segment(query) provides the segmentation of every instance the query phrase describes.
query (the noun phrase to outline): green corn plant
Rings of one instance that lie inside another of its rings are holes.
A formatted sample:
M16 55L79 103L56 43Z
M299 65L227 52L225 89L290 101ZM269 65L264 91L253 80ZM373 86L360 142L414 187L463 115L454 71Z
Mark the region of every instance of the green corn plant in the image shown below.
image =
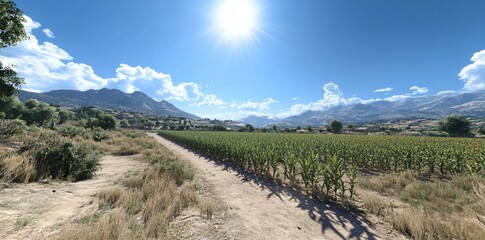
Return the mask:
M329 165L329 169L330 178L333 190L334 196L337 197L338 193L339 190L343 192L345 192L345 187L343 183L342 177L343 177L345 173L343 163L343 161L335 156L332 156ZM343 191L341 190L344 189Z
M349 181L349 188L348 190L349 194L349 198L352 199L356 192L355 188L357 176L358 176L358 168L354 165L350 164L352 165L349 165L346 175L348 177Z
M284 160L284 166L283 164L285 177L289 180L291 184L296 184L296 163L297 163L295 155L292 153L288 153Z
M319 170L322 176L322 183L320 187L321 191L325 193L325 195L329 195L332 188L332 181L331 176L327 167L323 164L319 166Z

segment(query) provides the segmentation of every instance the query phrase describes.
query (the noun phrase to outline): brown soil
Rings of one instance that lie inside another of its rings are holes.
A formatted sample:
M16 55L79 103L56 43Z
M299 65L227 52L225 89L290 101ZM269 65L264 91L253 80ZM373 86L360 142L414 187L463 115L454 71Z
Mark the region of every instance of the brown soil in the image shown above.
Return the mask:
M355 211L348 211L335 204L324 203L320 201L304 195L292 189L270 183L247 172L230 166L219 161L202 156L154 134L148 134L176 154L187 160L199 170L199 175L205 179L215 200L216 208L216 214L212 221L194 221L185 225L179 235L183 238L224 239L406 239L374 219L370 220L364 215ZM197 219L197 212L186 211L175 221L184 221L184 219ZM207 231L215 232L212 236Z
M99 190L113 186L116 180L125 173L140 169L145 165L141 162L133 160L133 157L125 157L105 156L102 160L102 170L92 179L73 183L69 182L51 181L45 183L11 184L4 189L0 189L0 239L44 239L58 232L62 227L94 212L98 209L97 198L95 195Z

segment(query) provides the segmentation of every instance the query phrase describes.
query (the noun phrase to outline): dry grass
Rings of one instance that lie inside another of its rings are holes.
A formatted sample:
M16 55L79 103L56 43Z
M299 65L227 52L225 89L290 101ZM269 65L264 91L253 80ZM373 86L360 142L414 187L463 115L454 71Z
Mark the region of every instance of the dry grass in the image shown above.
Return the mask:
M119 240L127 239L139 239L136 235L132 235L128 223L128 215L118 208L110 213L102 215L97 222L90 225L81 225L73 226L65 230L59 235L52 239L67 240L77 240L79 239L94 240L121 239Z
M388 209L391 207L384 200L378 197L374 196L366 196L363 200L363 205L366 210L371 213L378 216L384 216L388 213Z
M121 181L121 186L103 190L99 194L99 207L107 212L78 227L63 230L58 239L161 239L165 239L169 237L170 222L184 209L191 206L195 207L202 206L201 213L211 219L214 209L213 203L204 202L204 204L200 204L196 193L197 186L189 181L193 179L194 171L187 163L175 156L161 145L152 145L151 139L134 132L127 133L114 133L107 144L113 146L113 150L119 148L113 144L128 144L139 147L141 152L139 159L150 163L150 166L143 171L131 174ZM119 142L122 141L136 141L136 143ZM145 147L149 149L141 149Z
M1 181L6 182L17 182L28 183L32 179L36 179L37 175L36 167L34 161L26 154L19 155L10 155L0 158L0 173Z
M210 199L203 199L199 202L199 206L200 212L202 217L205 217L211 220L215 209L214 202Z
M98 148L103 151L114 155L123 156L140 154L148 149L155 149L159 146L157 142L152 138L148 136L142 132L136 131L125 131L113 131L109 133L109 139L105 141L99 142L96 144Z
M449 181L437 179L420 180L417 175L410 172L367 177L362 178L360 186L364 188L370 189L405 203L410 207L395 208L375 196L363 196L363 205L368 212L383 217L390 222L394 228L414 239L482 239L485 234L485 186L485 178L470 175L464 176L457 176Z

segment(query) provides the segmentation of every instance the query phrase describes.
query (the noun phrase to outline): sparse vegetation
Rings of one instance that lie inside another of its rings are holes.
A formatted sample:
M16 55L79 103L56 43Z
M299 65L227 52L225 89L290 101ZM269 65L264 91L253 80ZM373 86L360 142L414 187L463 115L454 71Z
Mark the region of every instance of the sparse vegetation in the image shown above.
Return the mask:
M485 213L485 207L483 200L485 196L482 190L485 182L484 178L472 175L458 176L449 181L443 181L439 179L420 179L419 175L408 171L403 173L372 176L367 176L359 179L361 187L372 190L377 193L385 195L389 198L404 202L398 207L388 203L372 195L363 197L364 208L371 213L385 218L399 231L415 239L478 239L485 234L485 228L473 219L480 219Z
M90 217L88 221L83 221L84 224L78 225L64 230L57 238L63 239L166 239L169 235L169 223L185 208L192 206L201 208L201 214L210 218L213 212L213 205L207 204L200 204L196 193L196 185L189 182L193 179L194 171L190 166L157 143L152 138L146 137L143 133L130 131L119 133L111 138L112 144L116 143L121 139L134 142L133 146L155 146L150 149L141 150L141 154L137 157L141 161L146 161L150 165L145 170L132 174L122 181L122 186L102 190L99 194L100 209L106 209L104 213Z

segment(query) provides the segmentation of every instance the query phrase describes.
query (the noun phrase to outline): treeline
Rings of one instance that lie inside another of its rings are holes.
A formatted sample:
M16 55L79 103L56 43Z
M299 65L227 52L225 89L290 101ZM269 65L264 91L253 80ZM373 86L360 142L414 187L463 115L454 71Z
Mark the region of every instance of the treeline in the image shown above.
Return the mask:
M48 104L44 102L40 102L35 99L30 99L23 103L15 96L13 96L8 98L0 99L0 119L16 119L24 121L26 125L30 126L34 125L38 127L51 127L71 121L78 121L77 124L82 127L91 128L114 129L117 123L116 118L112 115L105 112L97 108L85 107L73 110L62 108L56 105Z

